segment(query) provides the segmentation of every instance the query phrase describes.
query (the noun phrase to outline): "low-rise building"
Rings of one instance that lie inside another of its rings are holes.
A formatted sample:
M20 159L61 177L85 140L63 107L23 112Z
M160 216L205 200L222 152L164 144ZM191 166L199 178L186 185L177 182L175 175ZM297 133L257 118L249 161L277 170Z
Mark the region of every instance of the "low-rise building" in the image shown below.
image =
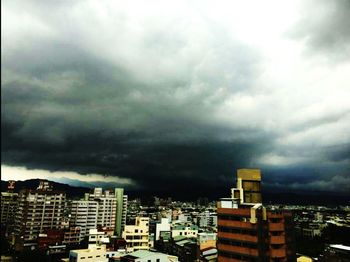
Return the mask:
M71 250L69 254L69 262L108 262L108 258L105 256L107 255L106 246L102 245L101 246L97 246L93 245L95 246L89 246L89 248L85 249Z
M160 222L156 224L156 228L155 239L156 241L159 240L160 237L160 233L164 231L171 231L171 225L168 218L162 218Z
M127 252L133 252L139 250L149 250L149 218L147 217L136 217L135 225L125 225L124 232L123 230L122 237L126 240L127 244Z
M184 236L189 238L196 237L197 237L198 231L198 226L189 224L184 224L186 225L181 224L175 225L177 224L173 225L171 230L172 234L172 237L180 236Z

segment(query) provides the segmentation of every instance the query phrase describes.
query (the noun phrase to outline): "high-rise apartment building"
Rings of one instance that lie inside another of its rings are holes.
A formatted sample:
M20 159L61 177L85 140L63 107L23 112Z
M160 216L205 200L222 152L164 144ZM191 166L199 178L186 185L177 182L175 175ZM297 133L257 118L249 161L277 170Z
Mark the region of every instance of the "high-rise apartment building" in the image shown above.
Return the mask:
M127 196L123 194L123 189L117 188L113 191L108 190L104 191L100 188L95 188L92 194L86 193L84 199L72 201L71 206L71 225L81 227L80 236L81 240L87 235L90 229L95 229L100 226L115 229L117 225L118 225L121 230L126 222ZM120 224L116 225L116 221Z
M75 226L80 227L80 241L88 234L89 229L95 229L99 226L111 228L114 228L115 224L116 209L116 205L117 201L115 197L114 192L107 190L103 192L101 188L95 188L92 194L87 193L83 200L78 200L72 201L71 206L71 225Z
M218 239L217 243L218 253L218 261L224 262L249 261L295 261L295 251L294 242L292 213L279 210L269 210L268 212L261 202L261 193L260 188L261 178L261 174L260 170L241 169L237 173L237 187L231 190L232 198L222 198L218 203L217 211L218 217Z
M96 201L98 204L97 209L98 207L97 214L97 225L101 225L99 226L114 228L115 224L116 208L116 199L113 191L111 190L107 190L103 192L102 193L102 188L95 188L93 194L89 194L87 199L85 200L92 201Z
M60 229L64 218L64 209L66 196L64 192L54 191L50 188L48 182L41 182L37 190L21 190L18 197L18 208L15 217L15 228L14 230L16 238L16 248L20 249L28 247L32 248L36 246L38 235L43 233L47 230L52 229Z
M115 196L117 203L116 215L115 228L115 235L117 236L121 236L124 229L126 223L127 205L127 199L128 201L127 195L124 195L124 189L122 188L116 188L115 191Z
M18 204L18 193L14 193L13 191L14 187L14 181L9 181L8 183L7 192L1 192L1 227L4 228L6 233L11 233L13 230L15 219L15 215L17 210Z
M90 228L91 229L97 228L98 206L98 202L96 201L82 200L75 200L77 201L72 201L71 206L71 213L70 224L80 228L79 234L81 235L79 236L80 242L86 236Z

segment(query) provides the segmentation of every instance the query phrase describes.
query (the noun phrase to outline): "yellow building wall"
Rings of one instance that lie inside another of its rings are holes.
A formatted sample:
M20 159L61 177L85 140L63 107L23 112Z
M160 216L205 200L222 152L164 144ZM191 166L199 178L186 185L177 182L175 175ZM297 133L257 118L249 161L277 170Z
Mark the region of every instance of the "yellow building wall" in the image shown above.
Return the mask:
M237 178L241 178L243 180L252 180L261 181L261 170L259 169L238 169L237 172Z

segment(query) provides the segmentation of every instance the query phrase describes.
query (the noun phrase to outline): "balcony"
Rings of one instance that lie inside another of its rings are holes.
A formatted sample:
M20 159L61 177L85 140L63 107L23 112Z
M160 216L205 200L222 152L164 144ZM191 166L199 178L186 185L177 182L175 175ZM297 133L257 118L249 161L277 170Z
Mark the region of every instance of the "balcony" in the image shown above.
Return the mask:
M271 236L270 239L270 244L285 244L285 236L281 235L283 236Z
M284 249L270 249L270 254L271 258L281 258L286 257L286 250Z
M229 258L224 256L220 256L219 254L218 259L218 261L223 262L241 262L242 260L235 259L233 258Z
M250 216L250 209L248 208L246 209L245 207L244 209L242 208L232 209L234 208L218 208L217 210L217 214L224 214L233 215L246 216Z
M258 238L259 237L245 234L239 234L223 232L218 232L218 237L220 238L224 238L228 239L244 241L249 242L257 243L258 242Z
M219 250L231 252L253 256L258 256L258 250L256 249L244 247L221 244L217 244L218 250Z
M276 213L269 212L268 214L268 218L278 218L283 219L284 218L284 214L280 212L276 212Z
M218 225L221 226L231 227L238 228L251 229L255 229L257 228L256 224L252 224L249 222L236 221L230 220L218 220Z
M284 231L284 224L282 223L269 223L269 231Z

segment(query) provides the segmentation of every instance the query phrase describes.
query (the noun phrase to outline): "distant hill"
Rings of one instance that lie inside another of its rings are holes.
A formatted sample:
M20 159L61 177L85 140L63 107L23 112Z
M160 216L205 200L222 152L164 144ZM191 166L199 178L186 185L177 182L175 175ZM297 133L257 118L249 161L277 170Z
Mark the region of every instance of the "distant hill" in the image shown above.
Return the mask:
M79 187L71 186L67 184L60 183L47 180L43 180L45 181L49 181L53 188L53 190L57 190L66 192L67 197L76 199L77 198L81 198L83 197L85 193L91 192L90 188L83 187ZM38 186L40 181L43 181L40 179L31 179L27 180L21 181L16 181L15 190L13 191L18 192L22 189L36 189ZM1 180L1 191L6 191L7 189L7 181L5 181Z
M266 190L262 192L264 204L283 204L306 205L350 205L350 196L347 194L337 194L330 192L273 192ZM188 201L196 201L199 197L203 197L207 198L211 201L215 201L223 197L230 197L230 189L221 190L217 189L197 191L184 191L179 188L177 191L173 192L159 190L128 190L125 192L129 197L129 199L140 198L147 203L153 203L153 197L156 196L163 198L172 197L173 200ZM50 182L54 190L60 190L66 192L67 198L79 199L83 197L84 193L91 192L92 189L87 187L79 187L61 183L45 180ZM36 189L39 184L40 179L29 179L31 180L20 181L16 181L15 191L18 192L22 189L26 188L29 189ZM7 181L1 181L1 191L7 191Z

